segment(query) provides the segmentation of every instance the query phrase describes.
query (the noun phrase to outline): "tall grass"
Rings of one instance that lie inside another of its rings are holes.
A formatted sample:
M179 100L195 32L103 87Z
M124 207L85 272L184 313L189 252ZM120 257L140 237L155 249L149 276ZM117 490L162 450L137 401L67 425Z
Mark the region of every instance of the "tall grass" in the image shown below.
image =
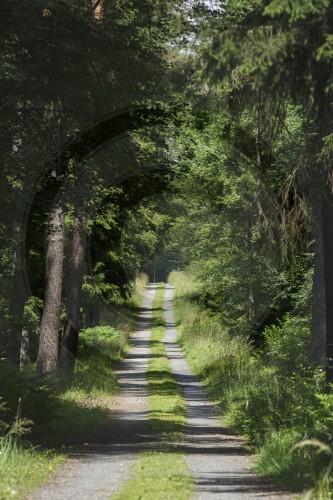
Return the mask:
M300 489L313 488L313 498L331 498L331 493L327 496L331 482L326 473L331 456L312 444L319 440L327 442L332 434L333 426L333 394L325 392L322 372L310 366L307 356L310 333L306 319L288 316L279 324L265 330L265 347L258 352L246 337L233 336L223 329L217 317L200 307L196 301L196 285L186 273L172 272L168 281L175 286L174 310L177 324L179 340L185 355L194 372L203 380L211 397L215 400L220 409L222 422L236 432L247 436L253 449L257 453L256 469L261 473L274 478L278 483ZM300 447L292 448L300 442L306 443Z
M58 455L51 451L42 451L34 448L30 445L23 443L19 439L8 436L0 439L0 500L5 499L18 497L22 498L26 492L47 477L64 459L64 455Z

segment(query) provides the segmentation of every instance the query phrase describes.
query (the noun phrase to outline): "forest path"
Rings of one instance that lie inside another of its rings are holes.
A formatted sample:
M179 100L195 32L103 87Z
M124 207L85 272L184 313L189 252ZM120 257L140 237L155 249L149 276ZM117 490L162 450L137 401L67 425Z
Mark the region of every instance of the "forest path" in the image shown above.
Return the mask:
M112 494L117 491L129 474L129 469L141 451L154 448L156 440L151 434L148 427L147 416L148 409L146 372L149 358L149 343L152 313L152 305L157 286L149 285L139 316L136 330L131 337L132 347L127 358L121 365L116 375L120 385L120 394L111 400L108 418L89 435L89 443L79 446L75 446L69 454L69 458L44 484L40 489L27 498L33 500L65 500L69 499L92 500L100 500L109 499Z
M184 446L188 468L195 480L195 491L194 498L202 500L220 499L292 499L294 495L287 494L272 487L263 479L259 477L249 468L252 459L245 447L245 442L243 438L233 435L219 424L219 419L213 404L208 398L204 388L194 375L187 364L177 343L177 333L172 308L173 286L166 285L164 305L166 324L167 328L164 339L168 356L175 379L182 389L186 401L188 426Z
M27 498L31 500L67 500L71 499L94 500L105 500L110 498L130 475L130 469L143 451L155 449L160 437L150 433L147 417L148 412L147 379L146 374L149 358L149 343L152 314L152 305L157 285L149 285L138 320L137 329L131 337L132 347L128 356L116 373L121 388L119 396L112 399L108 418L89 435L89 442L73 448L68 460L34 493ZM187 406L188 427L179 449L185 452L189 471L195 478L194 499L290 499L294 497L270 487L263 479L257 477L249 468L251 458L244 446L244 439L230 434L220 426L213 403L209 401L203 387L190 370L176 341L176 330L172 307L173 287L166 285L164 306L166 323L165 343L169 360L176 380L183 390Z

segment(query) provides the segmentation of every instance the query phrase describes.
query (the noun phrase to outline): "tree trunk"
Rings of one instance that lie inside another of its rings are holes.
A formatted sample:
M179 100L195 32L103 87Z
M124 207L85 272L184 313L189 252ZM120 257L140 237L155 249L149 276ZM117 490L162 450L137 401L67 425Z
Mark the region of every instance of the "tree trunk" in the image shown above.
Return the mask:
M322 200L317 200L317 215L315 237L315 250L314 267L313 288L312 311L312 330L310 354L311 361L319 365L324 366L326 365L326 314L325 299L324 260L323 237Z
M322 229L323 243L324 265L324 279L325 301L326 309L325 313L326 325L326 376L327 382L333 382L333 198L331 185L326 188L322 197L321 209L322 213Z
M28 364L30 361L30 345L29 332L23 328L22 333L21 343L20 356L20 366L24 366Z
M51 210L49 218L49 229L46 259L46 278L44 304L42 317L40 338L37 362L37 370L42 373L55 371L57 369L59 338L59 329L61 306L62 280L63 274L64 246L65 223L64 216L64 212L62 206L58 205Z
M25 304L28 296L24 280L24 275L22 261L22 250L21 241L18 239L15 255L15 260L11 296L9 314L10 312L10 330L6 344L6 358L12 363L18 367L20 367L20 356L22 332L22 324Z
M90 306L87 312L87 316L88 324L89 327L94 327L99 326L100 322L101 305L99 300L97 298L95 304L91 306Z
M61 370L71 373L74 371L76 357L77 355L81 298L86 254L87 218L87 203L84 199L77 209L74 217L74 221L71 256L69 265L68 276L68 286L67 309L63 338L61 346L59 365Z

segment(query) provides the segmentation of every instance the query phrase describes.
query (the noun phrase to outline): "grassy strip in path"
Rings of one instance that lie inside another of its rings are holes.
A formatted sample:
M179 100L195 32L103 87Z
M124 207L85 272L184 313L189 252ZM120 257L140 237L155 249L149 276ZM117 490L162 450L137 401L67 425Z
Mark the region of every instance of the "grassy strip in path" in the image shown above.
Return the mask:
M171 369L163 339L165 331L165 323L163 307L165 286L160 286L157 290L155 299L153 305L153 315L151 341L151 358L148 365L147 375L148 381L149 407L150 407L149 418L153 431L159 434L164 434L167 439L172 439L178 435L184 428L186 424L186 405L181 390L172 375Z
M162 341L165 331L165 323L163 309L163 303L165 287L160 285L157 290L153 305L153 315L151 345L151 357L148 367L147 374L148 382L149 420L155 433L163 435L164 441L160 444L160 450L142 453L138 462L133 467L131 471L134 477L125 482L121 490L114 496L114 500L134 500L138 499L153 500L163 500L170 499L185 500L191 497L193 489L193 478L189 475L184 458L184 454L177 450L172 443L179 437L186 424L186 405L180 388L173 378L165 347Z

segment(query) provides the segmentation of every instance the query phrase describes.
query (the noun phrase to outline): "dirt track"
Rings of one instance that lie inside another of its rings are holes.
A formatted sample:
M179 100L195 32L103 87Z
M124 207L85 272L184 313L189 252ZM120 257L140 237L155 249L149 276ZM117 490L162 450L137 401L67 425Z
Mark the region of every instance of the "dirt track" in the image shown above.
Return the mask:
M133 346L127 359L121 366L117 373L121 389L120 395L111 401L108 419L90 435L87 442L74 447L67 462L34 494L28 497L32 500L89 499L109 499L128 476L130 467L143 450L155 449L159 437L151 434L147 421L147 389L146 370L149 357L149 341L152 311L152 303L155 293L156 285L149 285L136 330L132 337ZM293 496L277 491L248 469L251 459L245 448L243 439L233 435L220 426L213 405L208 399L201 383L195 378L184 359L176 341L176 332L171 304L173 292L172 286L166 286L165 309L167 328L164 339L171 364L176 380L182 386L188 409L188 428L182 446L186 450L189 470L195 478L196 488L194 498L203 499L270 499L289 499Z
M120 486L123 481L127 478L130 467L134 462L138 454L145 449L153 446L152 437L149 433L147 418L148 405L147 400L147 387L146 370L149 357L149 344L152 303L155 293L155 287L150 287L147 292L138 321L137 329L131 338L132 346L128 358L121 365L116 374L121 388L120 395L110 401L110 407L107 420L86 438L86 443L74 446L68 460L60 468L37 492L29 497L32 500L65 500L74 499L83 500L108 499Z

